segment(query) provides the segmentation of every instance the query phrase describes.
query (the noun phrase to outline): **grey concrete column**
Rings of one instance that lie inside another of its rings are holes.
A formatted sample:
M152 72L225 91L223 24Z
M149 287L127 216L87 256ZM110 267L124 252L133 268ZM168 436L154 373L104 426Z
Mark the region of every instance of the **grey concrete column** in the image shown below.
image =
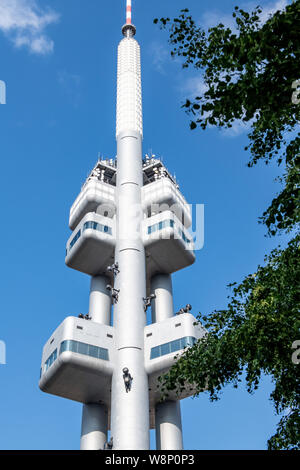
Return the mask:
M179 401L167 401L156 405L155 413L156 435L156 442L157 450L183 450L182 429L180 403ZM156 274L151 280L151 293L155 294L156 296L151 305L153 323L163 321L173 316L174 312L173 298L172 281L171 275L167 274Z
M172 284L172 280L171 275L167 274L158 274L153 276L151 280L151 293L155 294L156 298L152 301L151 305L152 315L152 322L154 323L163 321L173 316L174 314L173 297Z
M104 445L107 440L108 418L107 410L105 405L95 404L84 404L82 411L82 422L80 446L80 450L96 450L103 449ZM111 297L105 286L109 283L109 279L105 276L95 276L91 278L89 309L89 315L94 322L110 325L111 305Z
M110 282L106 276L95 276L91 278L90 294L89 309L89 314L92 320L92 321L103 324L110 325L111 307L111 296L106 287Z
M89 404L83 405L82 422L81 434L80 449L83 450L99 450L104 449L104 445L107 440L108 416L106 406L98 404Z
M157 450L183 450L182 429L180 402L178 401L168 401L156 405L156 411L155 417L156 431L156 446Z

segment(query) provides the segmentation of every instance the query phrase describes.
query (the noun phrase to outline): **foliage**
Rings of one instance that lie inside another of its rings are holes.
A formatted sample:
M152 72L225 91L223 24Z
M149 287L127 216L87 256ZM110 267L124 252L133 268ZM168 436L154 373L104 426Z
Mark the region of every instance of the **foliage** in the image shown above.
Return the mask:
M300 1L296 0L283 11L276 12L263 26L260 20L261 9L257 7L251 14L236 6L233 14L237 27L233 30L220 24L206 31L197 25L186 9L182 10L180 15L172 21L167 17L160 20L161 27L169 28L170 36L169 42L174 47L170 54L184 59L183 68L193 67L201 71L201 77L206 90L203 94L192 99L187 99L183 106L187 112L193 116L190 126L195 130L198 126L204 130L209 126L230 128L237 119L251 125L251 131L248 135L251 158L248 166L256 164L261 159L268 163L274 158L280 165L283 161L288 169L283 181L287 183L284 190L272 204L262 219L273 234L278 230L290 230L296 214L299 223L299 203L300 135L299 130L300 106L297 99L293 100L294 84L299 78L300 48ZM275 226L273 220L280 222Z
M279 178L283 184L283 190L273 200L269 208L264 213L260 220L260 222L265 224L268 228L269 235L275 235L277 231L289 231L296 226L299 226L300 220L300 215L299 192L300 188L299 183L299 173L300 161L299 156L295 160L295 165L288 165L285 173L282 178Z
M299 281L300 277L300 260L299 256L300 236L296 236L285 250L276 249L267 257L265 266L259 266L255 274L247 276L240 285L231 284L233 291L227 309L213 312L210 316L199 316L198 319L209 333L193 347L188 349L165 376L161 376L161 389L166 396L169 390L177 389L179 391L184 389L186 382L195 384L199 395L205 388L209 393L212 400L216 400L222 388L228 383L232 383L237 387L245 371L247 388L250 393L257 389L263 373L271 376L275 386L271 398L278 413L288 410L292 411L289 417L282 418L282 426L288 419L289 427L294 426L299 438L299 412L300 398L299 366L292 362L292 340L298 337L300 325L299 309L300 291ZM270 442L275 446L275 436Z
M179 17L174 19L162 18L159 22L162 28L168 28L172 50L171 55L183 58L183 68L194 67L200 71L205 89L203 95L185 101L183 108L194 117L190 124L191 129L200 128L204 130L212 126L230 128L237 119L250 124L248 149L251 156L248 166L252 166L259 161L269 162L273 160L284 167L283 175L280 179L283 187L259 220L266 225L270 237L283 231L294 233L286 249L277 248L265 257L265 266L258 266L256 273L248 276L239 284L231 284L232 291L227 309L216 311L207 316L199 315L198 320L207 330L206 336L184 352L169 372L160 378L160 387L165 397L171 389L182 390L187 382L195 385L196 395L207 389L211 400L217 400L224 385L231 383L238 387L244 373L248 391L252 393L258 388L262 374L270 375L275 387L270 397L278 414L282 414L276 433L268 442L269 449L300 449L300 395L299 366L292 362L292 342L299 338L300 320L300 292L299 229L300 215L299 192L300 140L299 125L300 109L299 100L292 98L296 82L299 78L300 48L300 1L298 0L268 18L265 24L261 22L261 10L258 6L251 14L237 7L233 14L236 26L233 30L220 24L206 31L197 26L187 9L181 11Z
M279 450L283 449L290 450L299 450L300 434L300 420L299 409L291 411L287 416L282 417L279 423L277 432L269 441L269 450Z

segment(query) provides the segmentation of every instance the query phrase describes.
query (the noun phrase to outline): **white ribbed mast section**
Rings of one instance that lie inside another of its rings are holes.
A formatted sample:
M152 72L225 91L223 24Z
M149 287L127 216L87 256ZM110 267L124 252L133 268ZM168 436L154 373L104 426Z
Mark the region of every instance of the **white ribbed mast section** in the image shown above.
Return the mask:
M115 289L119 290L118 302L114 305L114 324L116 332L116 351L115 364L112 382L111 411L111 435L113 439L113 448L121 450L149 449L149 403L148 380L144 364L144 329L146 322L143 299L146 295L145 254L140 232L142 218L141 209L141 190L143 183L142 160L142 116L141 83L140 48L134 37L136 31L131 22L131 1L127 0L126 23L122 29L124 37L119 45L118 52L117 115L116 137L117 141L117 236L115 258L120 270L115 279ZM123 368L127 368L132 379L130 390L126 390L123 375Z
M135 28L131 23L131 0L127 0L127 23L122 30L125 37L120 43L118 49L117 101L116 136L123 132L128 130L135 131L142 136L143 132L142 113L141 71L140 52L140 47L138 43L133 37L135 33Z

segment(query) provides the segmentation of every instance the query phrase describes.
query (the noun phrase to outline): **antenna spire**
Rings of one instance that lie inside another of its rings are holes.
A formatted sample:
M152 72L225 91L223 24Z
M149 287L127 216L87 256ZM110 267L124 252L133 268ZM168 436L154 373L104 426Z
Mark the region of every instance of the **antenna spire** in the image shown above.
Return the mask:
M122 29L122 32L125 37L132 37L134 36L136 32L136 28L135 27L132 23L132 0L126 0L126 22Z
M132 13L132 2L131 0L127 0L126 11L126 23L127 25L131 25L132 23L132 17L131 19Z

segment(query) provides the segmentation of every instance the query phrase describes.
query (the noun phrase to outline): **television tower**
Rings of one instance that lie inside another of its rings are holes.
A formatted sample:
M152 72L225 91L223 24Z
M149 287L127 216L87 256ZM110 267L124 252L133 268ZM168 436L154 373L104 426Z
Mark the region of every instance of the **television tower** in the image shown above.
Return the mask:
M192 395L195 389L189 384L178 394L171 392L166 401L162 401L157 378L163 373L167 372L184 348L193 345L205 332L190 313L191 305L187 306L174 315L171 274L194 263L193 241L188 229L191 225L191 211L175 180L160 160L150 153L143 160L142 151L143 134L140 47L135 39L136 29L131 20L131 0L127 0L126 22L122 29L123 37L118 48L117 95L116 127L117 157L113 159L99 160L84 184L70 211L69 225L72 231L66 247L66 265L91 276L89 314L76 317L67 317L44 345L39 386L45 392L83 403L81 438L81 449L114 449L118 450L149 449L149 430L155 427L157 450L183 449L180 400ZM147 325L147 309L151 306L152 322Z

